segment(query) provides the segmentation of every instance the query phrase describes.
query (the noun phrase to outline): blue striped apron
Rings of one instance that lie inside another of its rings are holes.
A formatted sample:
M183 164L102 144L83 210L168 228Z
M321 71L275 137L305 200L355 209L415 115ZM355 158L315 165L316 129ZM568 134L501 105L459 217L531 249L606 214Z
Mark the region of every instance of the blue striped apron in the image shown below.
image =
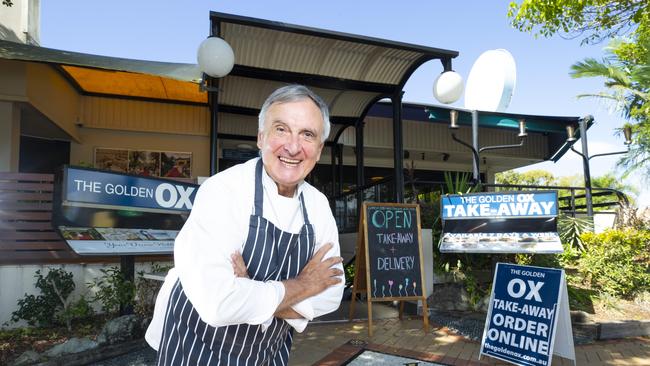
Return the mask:
M169 299L164 322L163 333L157 356L157 365L287 365L292 342L292 329L286 321L274 317L270 326L263 333L261 325L241 324L217 327L213 327L203 322L183 291L182 285L179 279L174 286ZM305 206L303 195L299 195L304 223L299 234L285 233L263 217L262 159L256 164L255 179L255 206L249 222L249 231L242 253L250 278L259 281L275 280L280 281L296 277L312 256L314 249L314 235L312 226L309 222Z

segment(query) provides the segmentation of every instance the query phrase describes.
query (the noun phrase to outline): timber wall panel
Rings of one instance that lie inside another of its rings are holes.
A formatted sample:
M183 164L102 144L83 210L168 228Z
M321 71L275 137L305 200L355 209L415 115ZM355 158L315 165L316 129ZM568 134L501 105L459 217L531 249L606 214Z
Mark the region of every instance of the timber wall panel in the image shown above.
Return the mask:
M51 223L53 191L53 175L47 174L0 173L0 264L48 263L54 260L60 260L73 261L79 258L67 245L53 228Z

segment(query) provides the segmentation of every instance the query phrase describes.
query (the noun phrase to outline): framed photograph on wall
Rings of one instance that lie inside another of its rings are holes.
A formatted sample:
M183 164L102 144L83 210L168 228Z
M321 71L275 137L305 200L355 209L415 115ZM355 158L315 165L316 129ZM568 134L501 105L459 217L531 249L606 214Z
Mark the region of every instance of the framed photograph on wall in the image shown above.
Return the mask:
M161 164L161 177L170 177L189 178L192 176L191 171L192 153L186 152L161 152L160 158Z
M127 173L144 176L188 178L192 177L192 152L166 152L147 150L137 150L96 147L95 152L94 168L110 171Z
M129 151L126 149L100 148L96 148L95 151L94 164L95 168L109 171L125 173L129 171Z
M161 152L156 151L129 150L129 173L144 176L160 176L160 158Z

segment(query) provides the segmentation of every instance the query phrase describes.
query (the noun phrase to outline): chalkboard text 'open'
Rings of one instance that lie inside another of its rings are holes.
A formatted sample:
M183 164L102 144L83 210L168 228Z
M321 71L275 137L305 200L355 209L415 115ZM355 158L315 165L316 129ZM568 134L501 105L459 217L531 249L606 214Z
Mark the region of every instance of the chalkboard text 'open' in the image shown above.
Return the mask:
M383 228L387 229L392 228L405 228L407 229L412 227L412 211L403 210L398 208L397 209L387 210L377 210L372 213L371 218L372 225L376 228Z

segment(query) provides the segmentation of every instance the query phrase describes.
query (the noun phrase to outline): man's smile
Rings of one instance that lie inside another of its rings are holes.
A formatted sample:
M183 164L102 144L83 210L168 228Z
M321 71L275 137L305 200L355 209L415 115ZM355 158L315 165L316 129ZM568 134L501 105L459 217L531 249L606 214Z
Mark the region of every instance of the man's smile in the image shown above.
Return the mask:
M280 156L279 159L285 166L290 167L294 167L297 165L302 161L300 160L292 159L285 157Z

